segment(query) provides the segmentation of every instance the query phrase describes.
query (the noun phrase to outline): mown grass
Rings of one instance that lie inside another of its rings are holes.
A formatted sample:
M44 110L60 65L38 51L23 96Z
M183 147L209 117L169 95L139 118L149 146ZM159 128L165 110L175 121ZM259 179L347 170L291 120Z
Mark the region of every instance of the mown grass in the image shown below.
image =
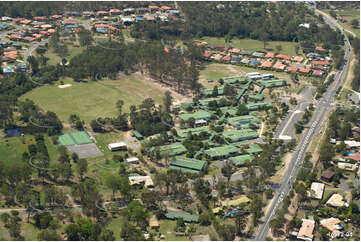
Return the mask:
M264 43L262 41L249 39L240 39L234 38L228 43L225 42L225 38L213 37L204 37L200 39L196 39L199 41L204 41L208 43L209 44L222 44L226 46L230 46L238 48L242 48L257 51L261 51L268 52L266 51L278 52L276 46L280 45L282 48L279 52L283 54L291 55L292 56L297 55L295 49L295 45L293 42L281 41L268 41L266 46L266 50L264 47Z
M52 85L48 85L36 88L22 96L19 100L23 100L27 98L32 100L43 109L46 111L52 111L57 114L61 121L66 122L71 114L76 114L87 123L99 116L104 117L111 117L117 115L116 102L123 99L124 103L123 111L128 112L130 106L140 104L144 99L149 97L154 99L156 103L160 103L163 96L163 92L150 83L146 83L139 80L132 76L128 76L117 80L104 80L97 82L90 81L86 83L79 83L68 81L64 81L64 83L71 83L72 87L63 88L59 88L56 84Z

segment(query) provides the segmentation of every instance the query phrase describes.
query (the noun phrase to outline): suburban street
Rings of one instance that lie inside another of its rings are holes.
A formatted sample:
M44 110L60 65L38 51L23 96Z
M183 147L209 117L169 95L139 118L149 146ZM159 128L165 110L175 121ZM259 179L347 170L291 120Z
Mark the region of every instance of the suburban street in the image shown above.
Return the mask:
M277 211L282 205L282 201L291 189L292 185L301 166L308 147L314 137L319 131L326 115L330 111L333 100L337 90L340 86L346 75L350 57L350 43L345 35L346 40L345 43L345 63L335 76L335 81L328 88L321 99L320 99L312 118L310 128L306 130L294 153L291 161L280 187L276 193L276 197L273 201L265 216L264 221L254 239L258 241L264 240L268 233L270 222ZM333 28L339 28L344 35L343 29L334 20L329 18L320 11L316 10L316 14L321 13L326 23L330 25Z

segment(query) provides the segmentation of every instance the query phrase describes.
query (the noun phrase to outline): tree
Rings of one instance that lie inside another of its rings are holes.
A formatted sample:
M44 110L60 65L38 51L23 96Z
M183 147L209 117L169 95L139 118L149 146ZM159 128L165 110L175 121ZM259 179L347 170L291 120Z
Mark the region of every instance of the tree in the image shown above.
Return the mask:
M122 100L118 100L116 104L117 109L119 114L122 114L122 110L124 103L124 101Z
M165 112L169 113L170 112L170 108L172 104L172 101L173 97L171 95L170 91L166 91L165 94L163 101L164 106L165 110Z
M240 213L239 213L235 215L235 219L236 231L237 235L241 236L242 235L242 231L246 228L246 220L247 222L245 215Z
M91 44L93 40L91 32L87 30L82 30L81 31L80 30L78 34L79 38L79 41L81 46L86 46L87 50L88 48Z
M233 241L235 238L236 229L234 225L230 224L221 224L217 226L216 227L217 233L220 235L223 240L228 241Z
M276 47L277 53L281 53L280 52L282 49L282 45L277 45Z
M214 97L217 97L218 95L218 89L217 85L215 86L214 87L212 92L212 96Z
M238 104L237 115L248 115L249 113L249 111L246 105L244 104L240 104L239 106Z
M359 26L359 20L357 19L353 19L351 22L352 27L357 29Z
M112 190L112 198L114 201L115 197L115 193L120 189L121 185L120 176L116 175L110 175L105 178L105 185Z
M228 182L229 182L232 175L234 171L234 169L232 163L229 161L227 161L224 166L223 166L221 170L222 174L226 177Z
M76 240L93 240L91 241L98 240L98 239L101 233L101 228L99 224L97 223L92 223L90 219L86 218L79 218L76 223L69 224L65 229L65 232L67 236L67 240L73 241Z
M85 173L87 172L88 164L86 159L80 159L77 163L76 169L77 167L77 171L79 174L80 180L84 180L83 179L84 172Z
M145 240L144 236L141 230L132 224L128 221L127 221L125 222L124 222L121 228L121 230L120 237L124 239L126 241L138 241Z
M105 241L114 241L117 239L115 239L113 231L112 231L108 229L104 229L101 234L100 236L100 240Z
M61 240L61 238L55 231L49 230L43 230L39 232L37 236L38 240L43 241L57 241Z

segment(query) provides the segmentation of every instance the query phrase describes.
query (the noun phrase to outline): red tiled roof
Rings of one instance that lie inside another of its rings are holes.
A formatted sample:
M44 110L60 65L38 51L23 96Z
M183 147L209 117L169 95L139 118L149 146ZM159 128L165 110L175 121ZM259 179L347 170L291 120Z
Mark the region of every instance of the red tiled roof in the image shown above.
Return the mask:
M169 53L169 49L170 50L168 47L164 47L164 51L168 53Z
M106 11L98 11L95 13L100 14L108 14L108 12Z
M308 68L301 68L298 70L302 73L309 73L311 70Z
M238 48L233 48L229 50L229 53L240 53L241 50Z
M291 57L287 55L281 54L279 54L275 57L277 58L287 60L291 60Z
M270 52L269 52L263 57L268 58L274 58L274 53Z
M203 55L203 57L208 58L211 56L211 53L207 52L204 52Z
M161 9L166 10L170 10L172 8L168 6L161 6Z
M20 39L21 37L21 35L17 34L12 34L8 37L13 38Z
M230 61L231 59L232 58L228 55L226 56L225 56L221 59L224 61Z
M113 12L118 13L122 11L118 9L112 9L108 12L112 13Z
M320 51L325 51L327 50L322 47L323 46L318 46L314 49Z
M282 70L287 66L281 63L282 62L278 62L272 66L274 67L272 68L278 69L282 69Z
M319 70L313 70L313 71L312 75L317 76L321 76L325 73L323 71Z
M328 61L312 61L311 64L314 65L328 65L329 64Z
M158 6L154 6L150 5L149 8L152 9L159 9L159 7Z
M353 154L348 156L348 158L352 159L356 161L360 161L360 153L355 153Z
M36 20L45 20L48 18L44 16L37 16L33 18Z
M262 63L261 66L262 67L268 68L272 67L272 62L268 61L266 61Z
M62 18L62 15L54 15L50 16L51 18L56 19Z
M304 58L301 56L295 56L293 59L293 61L300 62L302 62Z
M296 73L298 69L297 67L289 66L285 69L287 69L287 71L291 72Z

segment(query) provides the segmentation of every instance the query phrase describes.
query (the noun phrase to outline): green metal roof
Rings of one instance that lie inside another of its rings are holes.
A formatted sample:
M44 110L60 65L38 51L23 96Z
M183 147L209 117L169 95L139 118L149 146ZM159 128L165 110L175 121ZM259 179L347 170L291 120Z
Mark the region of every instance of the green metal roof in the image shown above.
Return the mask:
M264 95L262 94L254 93L250 93L252 94L248 94L248 98L251 99L258 101L263 101L264 99Z
M264 53L258 52L254 52L252 55L252 56L257 57L264 57Z
M252 154L262 152L263 150L259 145L254 143L255 144L249 144L249 148L246 149L247 153Z
M288 83L284 80L262 80L260 81L259 82L259 83L267 88L273 87L277 87L284 86Z
M225 158L237 155L239 154L239 149L231 145L226 145L224 146L216 147L206 150L205 149L205 153L213 159L221 158Z
M262 107L272 107L272 104L269 102L261 102L257 103L252 103L246 104L246 105L248 109L248 110L253 111L257 110Z
M240 129L242 130L237 130L227 131L223 132L223 136L228 140L231 142L235 142L244 140L256 138L258 137L258 133L255 131L251 129Z
M202 89L201 89L200 93L205 96L211 96L213 93L213 88L204 88ZM224 86L218 86L218 95L223 95L224 93Z
M237 107L221 107L220 109L223 115L224 114L229 113L229 115L234 116L235 116L238 110L237 111Z
M237 165L237 166L245 164L246 161L252 161L254 158L254 156L252 155L245 154L247 155L242 155L229 158L229 160L233 162L233 164Z
M178 137L179 136L183 138L187 137L189 133L192 134L198 134L202 132L207 132L208 134L209 130L209 129L205 127L195 127L197 128L193 128L183 129L177 130Z
M194 103L193 105L193 102L183 102L182 104L181 102L181 107L185 109L187 109L191 107L193 107Z
M197 215L188 214L184 212L169 211L164 215L169 219L178 219L182 218L185 222L198 222L198 220L199 216Z
M204 119L209 120L211 116L211 113L208 112L203 110L202 110L195 112L191 113L181 114L180 117L182 120L187 121L191 118L198 119Z
M143 135L142 135L136 130L134 130L133 133L135 137L139 140L143 139Z
M222 80L224 84L232 84L239 83L243 84L241 83L245 83L247 82L247 78L244 76L235 76L231 77L224 77L219 80Z
M159 146L160 151L160 155L163 157L167 155L172 156L183 154L187 152L187 150L181 143L177 142L176 143L168 144L170 145ZM151 151L155 149L157 147L153 147L149 150Z
M199 160L191 158L189 158L181 156L177 156L173 158L169 166L169 168L174 169L179 169L185 172L200 173L198 172L202 171L207 163L207 161Z
M216 101L218 105L219 103L222 99L226 99L222 97L218 97L216 98L211 98L203 99L199 100L199 103L203 106L208 106L209 103L213 101Z

